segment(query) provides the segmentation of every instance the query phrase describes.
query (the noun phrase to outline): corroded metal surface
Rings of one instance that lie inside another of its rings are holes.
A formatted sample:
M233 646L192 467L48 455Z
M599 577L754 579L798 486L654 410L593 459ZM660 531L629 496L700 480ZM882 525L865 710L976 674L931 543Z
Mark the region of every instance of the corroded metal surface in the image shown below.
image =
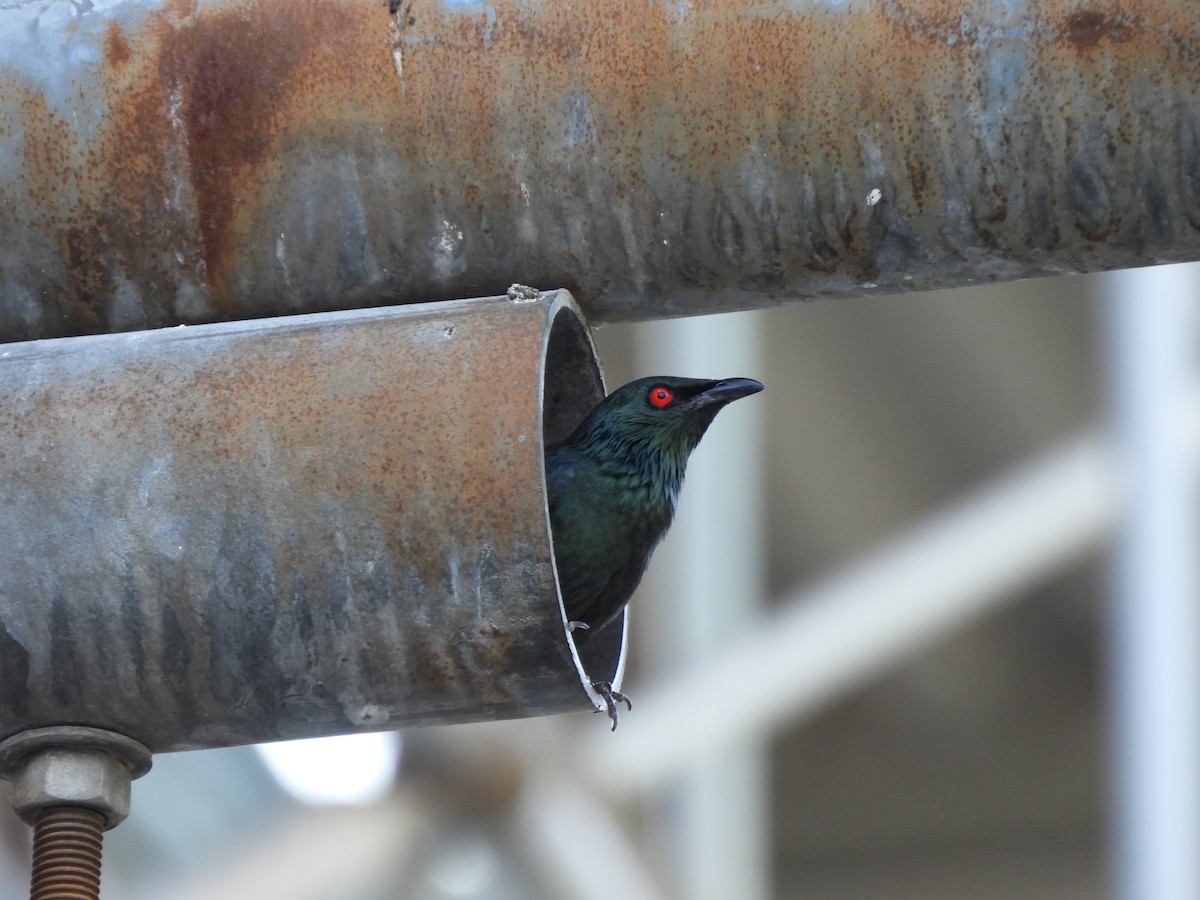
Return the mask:
M0 644L0 738L28 728L67 723L107 729L136 738L155 752L357 730L588 709L589 701L571 656L554 583L542 467L543 406L549 440L562 436L603 393L589 342L565 291L527 302L502 298L5 345L0 353ZM593 677L608 677L618 668L620 629L586 662Z
M1200 5L1191 0L1130 0L1118 5L1078 0L803 0L563 3L558 0L128 0L43 0L0 4L0 340L80 333L498 293L511 282L569 285L595 322L661 317L874 291L889 291L1200 257Z

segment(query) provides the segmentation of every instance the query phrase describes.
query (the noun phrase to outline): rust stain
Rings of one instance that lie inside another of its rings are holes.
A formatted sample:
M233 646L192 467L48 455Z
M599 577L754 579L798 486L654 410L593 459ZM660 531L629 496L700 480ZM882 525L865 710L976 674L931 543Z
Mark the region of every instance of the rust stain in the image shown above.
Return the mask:
M926 41L944 43L961 35L964 22L964 8L960 0L893 0L883 5L887 18L896 26L914 37Z
M45 250L55 253L64 263L62 274L53 280L54 289L44 298L43 319L66 322L71 332L103 330L104 318L98 312L93 300L108 289L109 283L98 266L94 265L94 217L87 214L76 215L75 197L82 188L83 177L72 159L73 137L71 126L64 116L51 107L44 96L26 84L12 85L9 98L16 101L17 121L8 124L8 129L21 133L21 178L5 191L0 190L0 204L10 218L19 214L21 205L32 208L31 221L4 223L14 230L21 226L33 228L44 243ZM27 264L31 267L38 266L41 261L34 259ZM0 133L6 130L0 116ZM26 261L18 257L18 266ZM0 228L0 237L7 230Z
M171 253L183 253L185 269L207 288L221 318L247 313L231 281L236 259L246 250L248 225L278 166L273 165L281 147L296 133L310 133L313 112L295 108L294 98L323 94L322 79L370 87L360 76L365 54L349 45L362 40L362 6L355 30L354 6L329 0L237 3L196 12L195 4L181 0L152 13L132 35L110 26L106 37L111 94L116 98L97 154L109 169L114 188L100 205L110 212L112 228L123 231L119 222L166 220L166 234L159 252L169 267ZM133 56L134 65L110 65ZM386 61L380 37L378 61Z
M1062 28L1063 37L1079 52L1085 52L1094 48L1104 41L1123 43L1133 39L1137 23L1129 14L1113 13L1098 9L1078 10L1067 17Z
M171 384L139 391L138 401L172 410L168 433L189 436L181 445L183 455L193 443L202 456L179 463L185 471L214 466L234 475L245 472L264 433L276 435L272 450L281 468L291 468L291 487L309 497L365 504L360 517L381 527L395 558L402 561L422 584L437 585L451 578L444 556L427 552L446 534L488 535L486 546L468 541L462 547L457 576L462 585L475 585L488 559L511 558L521 543L536 544L542 525L538 493L530 493L530 469L540 470L528 397L536 395L541 335L526 328L512 332L495 324L494 306L477 314L459 313L452 343L427 347L411 338L421 324L403 332L364 325L343 327L335 335L316 331L295 337L281 353L258 341L254 355L242 355L237 342L211 347L207 361L179 361L179 373ZM492 401L484 406L460 402L479 383L493 385ZM526 508L533 514L514 527L510 510ZM434 318L427 325L442 334L445 321ZM468 367L446 363L449 358L470 360ZM324 435L320 448L311 445L312 434ZM415 439L423 445L419 454L408 446ZM421 378L421 373L439 373L437 378ZM519 442L514 431L528 435Z
M106 62L109 66L119 66L129 61L132 54L129 44L118 21L112 18L106 25L104 43L104 55Z
M285 97L299 82L299 71L308 64L313 41L313 22L337 20L329 4L295 2L272 8L252 6L238 14L192 18L182 27L170 30L160 46L158 74L168 91L177 93L181 132L188 159L207 271L225 311L230 312L229 288L223 281L234 248L230 246L239 213L261 188L254 183L253 173L269 161L274 138L287 130Z

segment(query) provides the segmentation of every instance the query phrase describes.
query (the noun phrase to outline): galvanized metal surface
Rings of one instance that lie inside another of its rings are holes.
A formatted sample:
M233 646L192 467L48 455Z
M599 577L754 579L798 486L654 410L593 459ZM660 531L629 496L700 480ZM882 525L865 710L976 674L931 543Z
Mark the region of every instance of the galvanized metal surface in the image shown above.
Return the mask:
M759 306L804 299L1200 258L1200 6L1192 0L1133 0L1117 5L1079 0L707 0L563 4L560 0L88 0L21 1L0 5L0 340L105 331L500 292L511 282L570 285L594 321L618 321Z
M50 808L67 806L91 809L103 815L105 830L111 829L128 817L130 809L131 779L129 770L116 758L100 750L54 748L37 753L29 760L14 780L12 801L17 814L29 824L34 824L40 814Z
M548 440L560 438L603 394L589 339L565 291L530 301L502 298L8 345L0 349L0 647L0 738L33 727L69 723L109 729L139 740L154 752L381 728L587 709L589 701L569 648L554 581L543 475L543 418ZM612 629L584 662L593 678L611 678L619 667L621 629Z

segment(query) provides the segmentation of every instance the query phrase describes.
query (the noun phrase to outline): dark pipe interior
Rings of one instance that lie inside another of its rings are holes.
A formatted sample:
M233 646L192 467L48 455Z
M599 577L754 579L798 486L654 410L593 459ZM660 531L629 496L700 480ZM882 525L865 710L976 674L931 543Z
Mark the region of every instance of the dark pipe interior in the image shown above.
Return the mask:
M544 374L543 417L543 437L547 445L567 437L580 421L605 395L601 374L586 327L571 308L561 308L557 313L551 328L547 346Z

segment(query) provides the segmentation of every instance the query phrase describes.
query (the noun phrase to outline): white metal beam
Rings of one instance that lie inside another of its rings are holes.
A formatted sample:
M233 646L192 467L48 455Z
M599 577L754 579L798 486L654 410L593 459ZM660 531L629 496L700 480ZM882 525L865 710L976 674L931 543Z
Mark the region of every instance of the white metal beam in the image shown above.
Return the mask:
M722 411L689 462L687 481L670 534L658 552L631 611L639 663L650 678L702 665L757 620L765 597L765 549L762 458L767 394L741 401ZM673 791L656 806L659 846L680 895L696 900L723 900L732 896L752 900L770 895L770 802L765 748L756 735L693 760ZM761 314L741 313L673 320L641 326L636 345L639 367L646 374L673 374L705 378L762 377ZM623 718L621 728L641 716L641 691L634 691L638 714Z
M1115 272L1106 282L1106 314L1114 420L1129 500L1115 550L1109 644L1113 762L1113 832L1117 895L1128 900L1194 900L1200 896L1200 484L1192 401L1200 373L1200 266L1189 264Z

